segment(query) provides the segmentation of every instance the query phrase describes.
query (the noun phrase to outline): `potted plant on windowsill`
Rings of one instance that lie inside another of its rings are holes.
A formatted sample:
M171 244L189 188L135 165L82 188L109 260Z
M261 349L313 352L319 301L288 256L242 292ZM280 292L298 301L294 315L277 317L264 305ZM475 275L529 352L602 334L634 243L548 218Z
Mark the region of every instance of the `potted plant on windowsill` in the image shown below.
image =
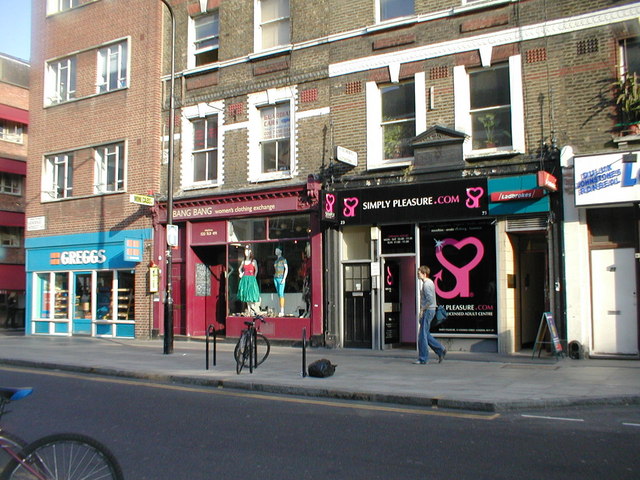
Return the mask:
M495 129L496 123L495 118L495 114L491 113L488 113L478 118L478 120L483 126L485 130L485 148L495 148L497 145L495 141Z
M631 74L627 73L620 78L615 84L616 92L616 103L619 107L623 123L617 125L623 127L622 130L628 132L632 135L636 135L640 134L640 87L636 73Z

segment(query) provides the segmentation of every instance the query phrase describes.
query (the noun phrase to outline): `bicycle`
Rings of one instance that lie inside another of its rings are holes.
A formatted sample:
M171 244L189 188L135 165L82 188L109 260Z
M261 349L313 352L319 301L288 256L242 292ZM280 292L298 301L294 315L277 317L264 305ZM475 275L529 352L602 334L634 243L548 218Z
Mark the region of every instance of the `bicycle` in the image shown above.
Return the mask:
M124 480L123 473L117 460L107 447L91 437L73 433L63 433L48 435L28 444L18 437L0 428L0 480ZM33 389L28 387L18 388L0 387L0 420L6 412L6 408L9 403L26 397L32 393Z
M265 323L264 317L260 315L255 315L253 320L244 322L247 328L243 330L234 350L234 357L236 361L236 371L239 375L246 363L248 363L250 373L253 373L253 369L262 364L266 359L270 352L270 342L263 334L259 333L256 327L256 323L260 322Z

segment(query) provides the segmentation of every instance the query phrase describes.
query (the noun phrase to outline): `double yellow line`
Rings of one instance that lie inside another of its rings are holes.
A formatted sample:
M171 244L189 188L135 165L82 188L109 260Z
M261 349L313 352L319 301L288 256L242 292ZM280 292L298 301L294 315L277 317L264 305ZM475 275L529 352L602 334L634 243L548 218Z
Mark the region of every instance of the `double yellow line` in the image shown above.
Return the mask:
M439 416L480 420L493 420L499 417L497 413L478 414L450 411L444 411L433 408L419 407L410 408L389 406L380 404L367 404L334 400L320 400L316 398L309 398L268 394L264 393L249 393L236 390L227 390L221 387L216 388L208 387L196 387L147 382L143 380L131 380L112 377L101 377L85 374L66 373L57 371L39 370L27 368L1 366L0 370L86 380L96 382L125 385L177 391L200 393L263 400L310 405L315 405L348 409L430 416Z

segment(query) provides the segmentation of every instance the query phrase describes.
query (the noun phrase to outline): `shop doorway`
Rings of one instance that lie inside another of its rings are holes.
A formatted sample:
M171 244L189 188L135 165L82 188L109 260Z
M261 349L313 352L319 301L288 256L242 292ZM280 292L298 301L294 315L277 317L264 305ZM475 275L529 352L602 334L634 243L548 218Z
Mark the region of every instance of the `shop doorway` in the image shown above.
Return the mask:
M218 246L192 247L197 258L195 262L195 283L194 296L191 300L190 329L190 335L201 336L205 335L209 325L213 325L218 334L224 335L226 327L226 277L225 272L226 266L226 248L223 244Z
M547 244L546 235L541 233L534 233L530 234L515 235L515 253L517 261L516 286L519 324L520 349L528 349L534 347L538 330L543 313L549 310L548 265Z
M343 297L344 303L344 346L348 348L372 348L372 309L371 286L371 268L369 263L344 264L344 293Z
M92 335L92 307L91 303L92 295L92 276L91 272L78 272L74 274L73 311L72 333L75 335Z
M416 307L416 265L414 256L404 256L400 257L383 257L383 266L381 276L383 287L382 309L384 322L383 329L384 348L407 346L415 346L417 334Z

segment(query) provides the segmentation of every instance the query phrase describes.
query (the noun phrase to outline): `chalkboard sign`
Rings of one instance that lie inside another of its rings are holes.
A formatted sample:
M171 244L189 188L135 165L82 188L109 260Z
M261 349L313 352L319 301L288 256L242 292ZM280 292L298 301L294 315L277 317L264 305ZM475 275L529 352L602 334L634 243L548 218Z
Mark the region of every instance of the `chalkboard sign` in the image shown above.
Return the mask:
M538 356L540 356L542 345L549 344L553 344L553 352L555 356L564 356L562 345L558 333L553 316L552 312L544 312L542 316L536 339L534 346L532 359L538 349L539 349ZM545 335L548 330L551 341L544 342Z
M195 296L209 296L211 289L211 276L207 264L196 263L195 276L196 276L195 283Z

